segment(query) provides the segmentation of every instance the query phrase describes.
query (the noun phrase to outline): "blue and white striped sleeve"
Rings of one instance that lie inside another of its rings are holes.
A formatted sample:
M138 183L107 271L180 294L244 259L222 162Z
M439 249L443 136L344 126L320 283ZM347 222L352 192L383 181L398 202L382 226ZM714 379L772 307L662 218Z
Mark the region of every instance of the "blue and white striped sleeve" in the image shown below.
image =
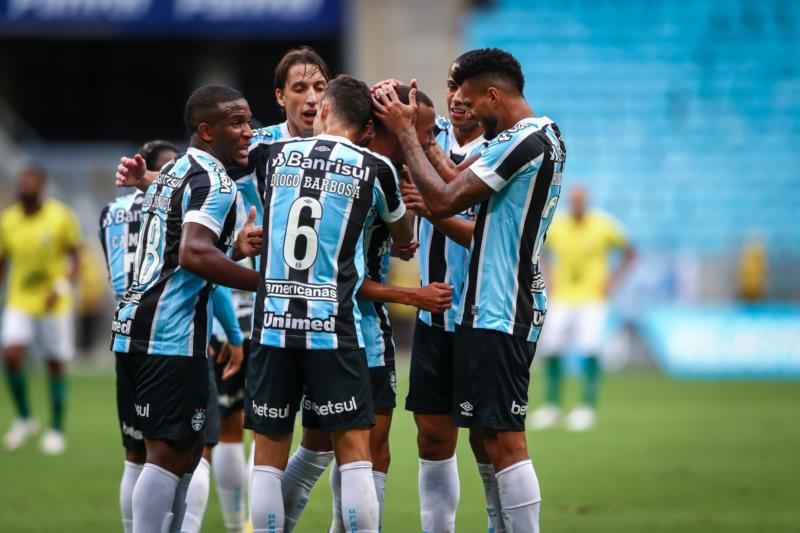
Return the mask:
M190 222L202 225L210 229L219 237L228 213L235 204L236 198L236 185L228 176L221 174L210 174L204 171L192 177L185 194L189 195L188 204L184 213L183 224Z
M531 163L543 155L544 144L534 135L527 134L528 132L519 133L512 135L504 132L497 136L484 150L481 155L469 168L480 179L496 192L501 190L510 180Z

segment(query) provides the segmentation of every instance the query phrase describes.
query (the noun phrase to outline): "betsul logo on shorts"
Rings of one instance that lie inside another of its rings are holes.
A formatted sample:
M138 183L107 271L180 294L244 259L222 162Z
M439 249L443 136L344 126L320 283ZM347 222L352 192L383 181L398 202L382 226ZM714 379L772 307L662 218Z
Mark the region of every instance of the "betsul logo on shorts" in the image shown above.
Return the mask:
M287 404L282 408L270 407L266 402L260 405L253 401L252 406L254 414L261 417L277 419L284 419L289 417L289 404Z
M461 415L464 416L468 417L472 417L473 415L472 411L474 410L474 406L469 402L464 402L459 405L461 408Z
M205 409L197 409L194 413L191 418L191 426L194 431L198 432L202 430L205 424L207 416Z
M144 418L149 418L150 414L150 404L148 403L144 405L134 404L135 411L137 416Z
M330 415L356 411L358 406L355 397L351 396L349 400L345 401L335 402L329 401L320 405L306 397L303 398L302 405L302 409L315 412L319 416L328 416Z
M528 406L527 402L521 404L517 404L515 400L512 400L511 409L511 414L516 415L525 415L527 411Z

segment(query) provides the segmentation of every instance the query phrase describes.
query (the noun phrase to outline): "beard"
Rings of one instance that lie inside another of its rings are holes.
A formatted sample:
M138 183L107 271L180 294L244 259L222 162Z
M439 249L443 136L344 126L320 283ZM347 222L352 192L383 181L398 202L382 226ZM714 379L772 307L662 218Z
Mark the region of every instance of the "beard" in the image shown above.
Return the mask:
M21 203L26 206L35 206L39 201L39 195L35 193L23 192L18 193L18 198Z
M498 134L497 118L492 117L486 117L481 120L481 124L483 131L483 135L486 140L491 140L495 138Z

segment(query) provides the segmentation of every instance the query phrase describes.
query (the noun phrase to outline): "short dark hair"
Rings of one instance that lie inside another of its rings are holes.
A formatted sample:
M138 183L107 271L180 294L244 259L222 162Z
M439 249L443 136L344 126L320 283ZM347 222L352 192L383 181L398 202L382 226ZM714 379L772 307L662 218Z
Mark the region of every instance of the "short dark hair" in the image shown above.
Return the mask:
M138 150L138 154L142 156L145 161L147 170L156 171L155 164L162 152L167 151L173 151L177 153L180 151L174 144L161 140L153 140L147 142Z
M214 113L220 104L245 98L242 93L235 89L224 85L205 85L195 90L189 97L186 103L185 110L185 121L190 131L195 132L200 123L207 122L210 114Z
M404 104L409 104L410 100L409 96L412 87L404 85L399 85L394 88L399 100ZM425 93L418 89L416 90L416 101L418 105L423 105L434 109L434 103Z
M365 127L368 122L372 117L372 99L369 87L365 83L347 75L340 75L330 81L322 97L322 101L330 101L331 111L339 119L360 129Z
M283 90L285 86L289 71L291 67L297 64L305 64L314 65L324 77L327 82L330 78L330 73L327 65L320 55L312 48L307 46L303 46L288 51L279 62L275 69L274 78L275 88Z
M404 104L409 104L411 87L406 85L400 85L393 87L396 93L400 102ZM418 105L423 105L434 109L434 102L423 92L417 89L416 94L416 100ZM385 129L384 123L375 117L374 124L376 129Z
M524 88L524 76L520 65L514 56L503 50L496 48L484 48L470 51L463 54L456 59L452 77L456 84L460 85L466 80L483 77L492 78L499 78L509 82L521 95Z

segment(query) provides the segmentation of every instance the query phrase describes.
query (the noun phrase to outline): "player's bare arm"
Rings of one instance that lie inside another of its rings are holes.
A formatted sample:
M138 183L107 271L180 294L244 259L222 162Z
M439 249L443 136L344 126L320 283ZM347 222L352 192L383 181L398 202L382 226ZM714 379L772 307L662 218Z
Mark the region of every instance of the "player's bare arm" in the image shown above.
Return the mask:
M259 277L258 273L252 269L240 265L228 258L216 245L217 237L213 231L203 225L187 221L182 227L182 235L179 250L179 265L212 283L218 284L241 290L255 292Z
M379 283L366 277L357 294L358 299L371 301L397 303L416 307L422 310L440 313L452 307L452 286L444 283L432 283L423 287L415 288L398 287Z
M468 220L458 217L437 218L433 217L417 188L413 183L402 183L401 186L404 202L409 210L413 210L417 215L428 219L440 231L462 247L469 248L471 242L474 229L474 221Z
M414 246L413 230L414 220L414 213L407 211L400 219L387 224L390 233L394 242L399 249L404 249Z
M492 195L493 190L469 169L463 170L449 183L445 182L431 164L418 140L414 126L417 110L415 90L410 92L410 105L402 104L392 86L386 85L375 93L373 100L375 113L388 129L396 135L403 149L407 166L414 181L432 216L436 218L449 217L481 202Z

